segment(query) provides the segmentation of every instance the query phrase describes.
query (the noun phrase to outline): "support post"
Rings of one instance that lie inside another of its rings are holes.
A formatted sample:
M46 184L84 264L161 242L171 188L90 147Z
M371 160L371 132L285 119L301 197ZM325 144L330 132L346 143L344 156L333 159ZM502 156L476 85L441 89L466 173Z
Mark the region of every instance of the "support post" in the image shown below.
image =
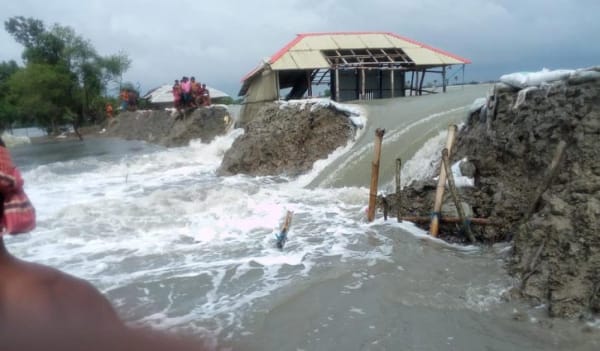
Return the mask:
M307 85L308 89L307 92L308 98L311 98L312 96L312 86L311 71L306 70Z
M403 221L401 219L401 163L402 163L400 158L396 158L396 175L395 179L396 191L396 198L397 214L396 212L397 217L397 221L399 222Z
M279 100L281 98L280 93L280 80L279 71L275 71L276 75L276 92L277 100Z
M442 69L442 75L443 89L443 93L446 93L446 87L447 89L446 80L446 66L443 66Z
M365 69L361 69L361 99L364 100L366 99L366 88Z
M395 76L395 72L393 69L390 71L390 75L391 93L391 98L394 98L395 96L395 80L394 82Z
M556 149L552 160L546 172L546 174L542 182L538 187L535 192L530 204L529 208L526 214L525 220L528 220L535 211L542 195L550 185L556 175L558 166L563 158L564 151L566 147L566 141L561 140L558 145Z
M423 70L421 76L421 78L419 84L419 94L417 95L421 96L422 95L424 80L426 72L427 71Z
M335 101L340 102L340 97L339 78L339 69L336 65L335 70Z
M469 223L467 222L463 207L462 207L455 184L454 178L453 174L451 170L448 152L448 149L444 148L442 152L442 162L447 176L448 186L458 213L460 219L464 230L469 240L473 243L475 243L475 238L472 233L470 227Z
M379 70L378 72L379 90L379 96L377 97L372 97L375 98L379 98L379 99L383 98L383 71Z
M414 86L415 80L418 80L418 71L412 71L411 79L410 94L409 96L412 96L415 90ZM415 77L416 74L416 79ZM416 96L416 93L415 94Z
M446 173L442 164L440 166L440 173L436 193L430 228L430 234L435 237L437 237L439 230L439 220L445 187L446 179ZM454 137L457 129L456 125L449 125L446 147L450 155L452 148L454 141Z
M375 146L374 159L372 163L371 182L370 187L369 202L367 218L368 222L372 222L375 217L375 210L376 204L378 183L379 171L379 167L381 152L382 139L386 130L378 128L375 132Z

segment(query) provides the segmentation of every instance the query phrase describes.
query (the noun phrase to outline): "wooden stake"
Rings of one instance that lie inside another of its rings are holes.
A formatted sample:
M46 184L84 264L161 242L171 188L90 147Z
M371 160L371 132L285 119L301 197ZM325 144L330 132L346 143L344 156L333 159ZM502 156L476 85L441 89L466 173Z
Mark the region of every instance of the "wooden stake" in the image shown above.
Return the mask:
M562 159L566 145L565 141L561 140L558 145L555 151L554 156L551 163L548 168L544 179L538 187L535 192L526 215L525 220L529 219L530 217L535 211L542 195L550 185L556 175L558 167Z
M430 230L430 234L434 237L438 235L439 229L439 220L443 197L445 188L446 178L446 173L444 169L443 165L440 165L440 174L439 176L436 194L432 216ZM457 129L456 125L450 125L449 127L446 146L450 155L454 141L454 137Z
M456 188L453 174L451 170L449 158L448 153L448 149L444 148L442 152L442 162L447 176L448 186L454 202L458 212L459 217L461 221L466 234L469 239L472 243L475 243L475 238L471 232L469 224L467 223L465 214L459 198L458 193Z
M401 215L401 159L397 157L396 162L396 176L395 178L396 192L397 220L399 222L401 222L400 213Z
M375 132L376 137L375 142L375 150L374 159L372 163L371 181L370 188L369 204L368 209L368 213L367 218L369 222L373 221L375 217L375 211L377 194L379 171L379 167L381 152L382 139L386 130L378 128Z
M292 218L293 212L288 210L286 214L285 220L283 225L281 231L286 233L288 232L292 222Z

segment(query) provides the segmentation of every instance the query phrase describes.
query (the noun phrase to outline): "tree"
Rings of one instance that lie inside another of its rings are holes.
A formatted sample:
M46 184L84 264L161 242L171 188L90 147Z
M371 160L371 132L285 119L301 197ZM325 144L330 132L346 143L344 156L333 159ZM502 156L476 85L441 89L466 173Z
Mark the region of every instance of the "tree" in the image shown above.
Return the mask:
M19 70L17 63L13 60L0 63L0 130L4 130L16 120L18 116L16 107L8 100L9 86L8 81L11 76Z
M127 55L123 52L119 52L118 54L112 55L105 57L101 57L99 61L100 66L102 70L102 82L104 87L107 87L111 83L115 83L120 86L122 82L122 74L130 68L131 62Z
M72 121L72 112L69 107L73 82L71 74L59 66L35 63L37 64L29 64L24 68L14 73L8 80L9 89L8 100L14 104L19 115L26 116L34 123L50 132L57 133L60 126Z
M75 130L103 110L107 85L112 82L116 82L129 67L131 62L125 53L104 57L99 55L89 40L82 38L72 28L55 24L48 30L41 20L19 16L11 18L5 22L5 28L24 49L22 56L27 66L17 77L22 80L10 79L9 86L11 100L20 112L26 113L43 126L55 132L58 123L72 122ZM26 106L35 102L38 106ZM57 92L57 86L64 90ZM32 85L36 81L41 84ZM50 116L50 111L56 115Z
M22 44L26 48L38 46L38 41L40 37L45 31L45 27L42 21L31 18L25 18L21 16L17 16L11 18L5 22L5 27L8 33L12 35L18 43Z
M25 49L22 55L24 61L34 63L42 63L55 64L59 63L61 55L64 45L61 40L51 33L47 32L42 21L31 18L25 18L21 16L17 16L9 19L5 23L5 27L8 33L12 35L18 43L22 44Z

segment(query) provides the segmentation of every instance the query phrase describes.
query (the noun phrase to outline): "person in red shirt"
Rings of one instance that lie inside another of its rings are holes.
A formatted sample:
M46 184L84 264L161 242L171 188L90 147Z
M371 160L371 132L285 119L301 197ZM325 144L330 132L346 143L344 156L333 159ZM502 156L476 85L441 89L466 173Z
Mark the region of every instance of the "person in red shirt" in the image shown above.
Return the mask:
M112 119L113 115L113 108L111 104L109 103L107 103L106 106L106 115L108 120Z

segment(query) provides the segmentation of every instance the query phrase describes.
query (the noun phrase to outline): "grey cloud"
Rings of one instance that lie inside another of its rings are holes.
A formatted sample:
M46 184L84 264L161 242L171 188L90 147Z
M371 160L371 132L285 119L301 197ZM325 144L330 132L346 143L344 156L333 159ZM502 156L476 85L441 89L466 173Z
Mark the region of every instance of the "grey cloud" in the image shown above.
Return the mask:
M515 70L568 67L599 64L600 46L594 44L600 27L596 17L600 10L600 2L593 0L564 1L530 0L424 0L419 2L403 0L314 0L276 1L272 0L203 2L194 0L165 2L100 0L86 1L60 0L50 2L38 0L24 0L7 4L6 18L16 15L39 18L49 24L56 22L73 27L81 35L89 39L103 55L125 50L133 60L133 66L124 78L139 83L145 90L185 75L192 75L233 95L240 87L240 78L259 63L262 58L270 56L300 33L340 31L391 31L471 59L473 63L467 70L467 79L485 80L497 78L500 74ZM1 45L0 60L19 59L21 48L3 31L0 36Z

